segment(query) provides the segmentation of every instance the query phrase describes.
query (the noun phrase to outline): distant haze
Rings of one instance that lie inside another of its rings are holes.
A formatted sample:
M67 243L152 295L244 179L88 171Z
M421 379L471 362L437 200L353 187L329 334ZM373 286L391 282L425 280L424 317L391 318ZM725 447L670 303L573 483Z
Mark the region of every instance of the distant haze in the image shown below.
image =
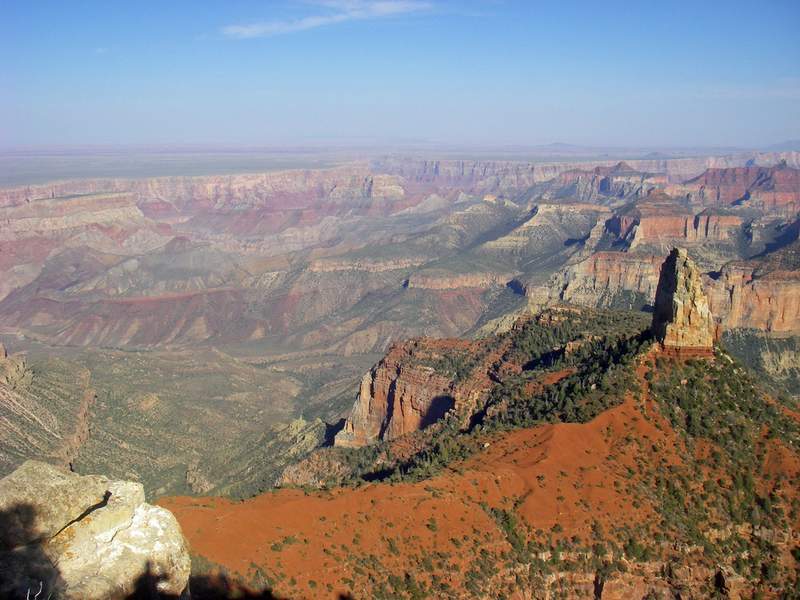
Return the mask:
M472 146L532 145L559 142L588 146L687 147L765 147L800 138L800 2L740 2L552 2L485 0L244 0L236 2L37 2L9 0L0 7L0 146L5 148L99 144L187 144L279 146L437 144Z

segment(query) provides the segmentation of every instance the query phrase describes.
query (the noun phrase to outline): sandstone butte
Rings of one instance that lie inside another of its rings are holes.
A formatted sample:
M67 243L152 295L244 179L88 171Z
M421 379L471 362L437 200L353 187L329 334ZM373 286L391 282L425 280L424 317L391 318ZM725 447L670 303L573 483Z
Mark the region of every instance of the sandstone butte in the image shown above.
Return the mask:
M748 260L732 261L723 265L719 272L701 274L702 285L708 298L709 306L717 324L717 332L741 328L761 330L772 336L781 337L800 334L800 271L793 261L773 265L780 257L797 253L800 242L796 241L783 249L768 255ZM649 251L644 253L601 251L592 253L554 275L549 286L532 287L528 295L533 307L541 307L560 301L586 306L609 306L615 298L635 297L647 304L654 302L662 259Z
M714 341L714 323L707 298L702 288L699 270L685 249L674 248L662 265L656 293L652 327L653 334L665 350L683 354L712 354Z
M335 445L342 447L359 447L381 440L392 440L414 431L422 429L443 417L454 405L453 391L450 379L423 365L413 364L415 355L424 354L427 349L425 340L419 340L396 345L390 349L386 356L363 377L357 398L343 428L335 437ZM460 347L469 347L469 341L449 340L450 350L456 350Z

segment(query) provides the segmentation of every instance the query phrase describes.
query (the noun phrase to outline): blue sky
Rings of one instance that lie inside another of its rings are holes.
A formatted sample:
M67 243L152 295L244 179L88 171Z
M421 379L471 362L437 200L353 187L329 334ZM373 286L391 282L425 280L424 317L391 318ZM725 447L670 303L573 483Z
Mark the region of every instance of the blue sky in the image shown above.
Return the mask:
M242 0L147 2L4 0L0 6L0 145L95 144L201 144L296 145L321 141L337 142L422 140L463 145L539 144L557 142L592 145L720 145L759 146L800 137L800 1L749 2L599 2L483 0Z

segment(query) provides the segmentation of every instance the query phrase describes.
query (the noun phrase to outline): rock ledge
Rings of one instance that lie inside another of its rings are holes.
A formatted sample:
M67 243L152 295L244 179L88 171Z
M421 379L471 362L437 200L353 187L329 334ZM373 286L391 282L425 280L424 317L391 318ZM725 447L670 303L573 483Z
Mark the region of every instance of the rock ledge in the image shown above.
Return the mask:
M114 481L95 475L81 476L38 461L28 461L0 481L0 574L0 597L25 597L29 590L32 598L39 589L44 590L42 597L90 600L124 598L129 596L149 578L159 594L188 597L188 583L191 564L187 545L177 521L169 511L146 503L142 485L134 482Z

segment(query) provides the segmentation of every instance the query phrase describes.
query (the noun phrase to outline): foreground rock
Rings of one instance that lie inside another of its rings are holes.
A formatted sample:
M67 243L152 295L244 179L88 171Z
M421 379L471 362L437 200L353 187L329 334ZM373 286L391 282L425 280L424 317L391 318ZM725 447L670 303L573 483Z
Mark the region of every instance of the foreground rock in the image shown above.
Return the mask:
M655 336L665 349L682 353L711 353L713 349L715 328L708 300L702 288L700 274L695 264L689 257L685 249L674 248L662 265L656 295L652 327Z
M0 597L25 597L29 590L32 598L41 588L43 597L91 600L126 598L142 585L154 585L159 594L179 596L186 591L191 565L187 546L178 523L168 510L145 503L143 487L135 482L112 481L100 476L81 476L38 461L28 461L0 482L0 587Z

